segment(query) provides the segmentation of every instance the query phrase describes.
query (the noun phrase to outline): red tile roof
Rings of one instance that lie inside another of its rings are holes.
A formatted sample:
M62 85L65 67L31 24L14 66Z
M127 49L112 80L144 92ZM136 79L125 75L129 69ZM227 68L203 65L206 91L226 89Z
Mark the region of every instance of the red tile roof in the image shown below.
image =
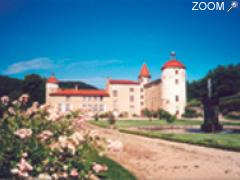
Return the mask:
M172 60L171 60L167 62L163 65L161 69L164 70L162 69L171 68L180 68L185 69L186 68L185 65L180 62L180 61L174 59Z
M52 77L48 78L47 83L58 83L59 82L56 78L55 76L50 76Z
M143 65L140 72L139 77L139 78L144 77L150 78L151 76L148 69L146 64L143 64Z
M112 84L117 84L130 85L139 85L139 82L135 81L127 80L109 80L109 83Z
M50 96L109 96L109 95L105 90L101 90L85 89L59 89L58 91L50 94Z

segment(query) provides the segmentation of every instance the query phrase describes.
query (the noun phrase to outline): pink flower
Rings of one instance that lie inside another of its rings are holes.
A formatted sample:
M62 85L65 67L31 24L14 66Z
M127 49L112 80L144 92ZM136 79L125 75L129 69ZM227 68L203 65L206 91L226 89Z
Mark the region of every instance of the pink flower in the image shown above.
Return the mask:
M36 137L40 138L41 141L45 141L48 140L52 135L53 137L53 133L52 132L48 130L45 130L43 131Z
M33 167L23 158L21 158L20 163L17 164L17 166L18 166L20 171L32 171Z
M26 104L28 102L29 96L28 94L24 94L19 97L19 101L24 104Z
M17 165L18 168L15 168L11 170L11 173L15 175L17 175L21 177L25 177L25 178L29 176L28 172L33 170L33 167L23 158L22 157L20 161Z
M1 101L3 105L8 105L9 101L9 97L7 96L3 96L2 98L1 96Z
M108 170L108 167L105 165L98 164L94 162L93 165L92 169L93 169L95 173L98 173L103 172Z
M26 152L22 154L22 157L26 158L28 156L28 152L27 154Z
M15 100L11 103L14 105L19 105L19 102L16 100Z
M59 140L60 149L62 150L67 149L73 154L77 153L76 152L76 148L74 142L70 139L68 139L68 138L64 136L60 136L58 140Z
M8 111L11 115L15 115L16 114L15 110L11 107L9 109L8 107Z
M78 132L76 132L70 136L71 140L73 141L75 145L79 145L80 143L85 141L85 140L84 136L80 133Z
M77 171L77 169L72 169L70 173L71 176L73 177L77 177L79 175Z
M32 130L30 129L23 128L18 130L14 133L14 134L18 136L22 139L24 139L30 137L32 134Z

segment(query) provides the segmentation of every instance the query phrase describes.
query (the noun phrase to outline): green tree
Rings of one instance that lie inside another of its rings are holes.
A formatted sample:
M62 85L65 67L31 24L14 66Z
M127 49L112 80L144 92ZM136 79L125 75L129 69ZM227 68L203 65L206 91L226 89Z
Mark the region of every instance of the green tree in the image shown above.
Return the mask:
M39 102L41 104L45 102L45 81L47 81L40 76L36 74L31 74L26 76L25 77L23 81L22 89L22 93L26 93L31 97L29 102L30 104L35 101Z
M205 77L197 81L194 81L190 83L189 82L187 83L188 91L188 100L190 100L194 98L199 99L201 100L207 96L207 79L210 78L212 79L213 95L213 97L220 98L220 97L224 97L236 94L240 91L240 64L236 64L238 65L219 66L216 68L210 71L209 72Z

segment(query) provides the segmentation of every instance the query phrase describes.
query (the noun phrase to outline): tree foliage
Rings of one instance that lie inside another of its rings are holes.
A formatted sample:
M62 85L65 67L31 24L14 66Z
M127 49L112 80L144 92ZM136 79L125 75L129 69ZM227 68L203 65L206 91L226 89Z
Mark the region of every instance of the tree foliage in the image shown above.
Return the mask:
M231 65L225 66L221 65L214 69L208 72L208 74L203 78L199 80L188 83L187 82L188 92L188 100L194 99L195 98L201 100L207 96L207 82L208 78L211 78L212 82L212 88L213 94L212 92L213 97L218 98L224 97L236 94L240 91L240 64L236 64L238 65Z
M0 97L4 96L8 96L11 98L10 99L14 100L22 94L24 93L29 94L30 98L29 103L30 104L35 101L39 102L40 104L45 103L45 88L46 78L39 76L41 75L33 74L29 74L31 75L26 75L23 80L18 79L5 76L0 76L0 80L1 84L0 89ZM90 85L82 82L64 81L66 82L61 82L60 81L59 86L64 89L69 88L74 88L77 84L78 88L85 89L96 89L96 87Z

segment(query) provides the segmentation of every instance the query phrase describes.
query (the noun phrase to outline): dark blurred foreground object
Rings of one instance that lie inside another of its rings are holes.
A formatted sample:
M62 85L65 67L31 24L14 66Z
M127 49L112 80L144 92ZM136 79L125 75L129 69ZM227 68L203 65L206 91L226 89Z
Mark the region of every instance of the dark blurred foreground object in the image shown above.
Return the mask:
M223 127L219 122L219 98L213 98L212 95L212 88L211 79L208 79L208 96L203 100L204 110L204 122L201 126L201 130L205 132L217 132L222 130L223 128Z

